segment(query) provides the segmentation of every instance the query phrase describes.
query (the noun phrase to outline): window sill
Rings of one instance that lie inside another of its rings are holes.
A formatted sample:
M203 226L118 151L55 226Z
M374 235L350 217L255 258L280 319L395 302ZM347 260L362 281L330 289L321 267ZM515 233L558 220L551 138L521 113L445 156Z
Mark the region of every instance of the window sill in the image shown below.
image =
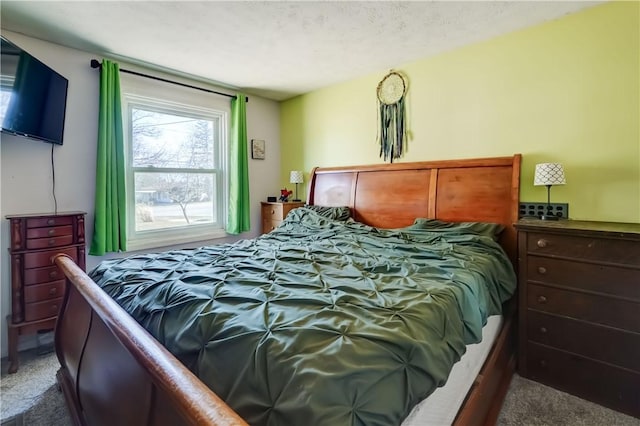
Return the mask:
M159 235L143 238L129 239L127 242L127 252L132 251L155 248L159 248L183 244L222 238L230 236L222 229L221 229L204 232L200 232L196 234L189 234Z

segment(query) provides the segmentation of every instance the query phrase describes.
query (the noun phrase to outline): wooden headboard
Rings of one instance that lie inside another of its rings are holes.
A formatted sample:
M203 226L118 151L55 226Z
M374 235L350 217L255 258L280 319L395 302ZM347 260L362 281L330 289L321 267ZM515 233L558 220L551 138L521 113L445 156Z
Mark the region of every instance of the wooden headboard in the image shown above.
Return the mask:
M501 157L389 164L365 166L320 168L314 168L311 173L308 198L310 204L325 206L349 206L355 220L380 228L396 228L411 225L416 217L431 218L455 222L472 221L498 223L506 227L499 240L514 264L516 260L516 232L513 224L518 220L518 212L521 154L510 157Z

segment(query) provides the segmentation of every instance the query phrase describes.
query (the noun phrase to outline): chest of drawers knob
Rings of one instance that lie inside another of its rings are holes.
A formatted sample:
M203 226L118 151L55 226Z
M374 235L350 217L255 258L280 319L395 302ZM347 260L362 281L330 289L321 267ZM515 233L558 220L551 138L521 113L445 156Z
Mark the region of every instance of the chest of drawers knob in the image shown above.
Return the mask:
M546 240L542 238L537 241L537 246L541 248L545 248L548 244L547 240Z
M545 304L547 302L547 298L546 297L541 295L542 296L538 296L537 301L541 304Z
M541 332L539 333L545 334L547 333L547 329L544 327L540 327L539 331Z
M48 234L49 236L53 236L55 233L55 229L50 229L49 231L48 229Z
M54 271L49 272L49 277L52 279L56 278L58 275L57 271L56 270L52 270Z
M47 224L50 225L54 225L55 223L55 219L51 218L47 220Z
M543 368L546 368L547 366L547 361L543 359L539 361L539 365Z
M56 288L52 288L49 290L49 294L51 295L55 295L57 293L57 289Z
M538 270L538 273L542 274L546 274L547 270L545 267L540 266L537 270Z

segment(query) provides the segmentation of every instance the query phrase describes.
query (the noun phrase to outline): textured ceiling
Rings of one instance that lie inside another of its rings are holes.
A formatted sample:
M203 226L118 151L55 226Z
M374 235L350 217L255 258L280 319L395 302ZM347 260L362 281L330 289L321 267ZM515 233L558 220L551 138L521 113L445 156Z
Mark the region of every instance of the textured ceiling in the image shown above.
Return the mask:
M0 3L2 17L1 28L107 57L182 73L272 99L280 100L374 72L386 73L388 69L444 51L561 17L601 2L569 1L485 1L359 2L349 1L327 2L305 1L301 2L137 1L104 2L50 1L4 1Z

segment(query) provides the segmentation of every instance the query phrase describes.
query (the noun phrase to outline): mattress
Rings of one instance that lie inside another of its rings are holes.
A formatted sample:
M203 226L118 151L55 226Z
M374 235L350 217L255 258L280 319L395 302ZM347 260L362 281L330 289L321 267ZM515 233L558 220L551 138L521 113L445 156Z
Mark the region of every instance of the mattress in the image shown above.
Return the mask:
M482 342L475 344L467 345L467 351L458 362L454 364L446 384L442 387L437 388L430 396L415 406L407 418L403 421L402 426L443 426L452 424L467 394L490 352L493 345L498 336L504 320L501 315L494 315L487 318L487 323L482 330Z

